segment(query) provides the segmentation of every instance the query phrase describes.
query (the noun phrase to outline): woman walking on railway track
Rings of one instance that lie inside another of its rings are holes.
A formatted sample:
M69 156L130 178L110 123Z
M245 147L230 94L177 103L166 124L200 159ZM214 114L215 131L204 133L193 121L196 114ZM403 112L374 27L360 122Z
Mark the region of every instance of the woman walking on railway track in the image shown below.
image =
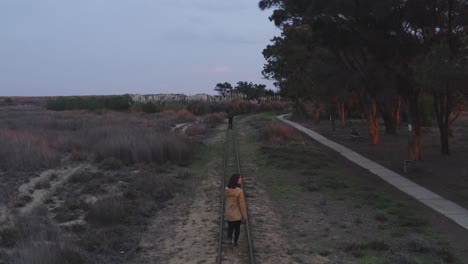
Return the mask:
M234 246L237 246L240 232L240 228L241 222L247 220L247 213L245 199L243 190L239 187L242 185L242 178L240 174L234 174L230 177L227 188L225 189L226 203L226 219L228 222L228 240L233 242ZM232 236L234 232L234 241Z

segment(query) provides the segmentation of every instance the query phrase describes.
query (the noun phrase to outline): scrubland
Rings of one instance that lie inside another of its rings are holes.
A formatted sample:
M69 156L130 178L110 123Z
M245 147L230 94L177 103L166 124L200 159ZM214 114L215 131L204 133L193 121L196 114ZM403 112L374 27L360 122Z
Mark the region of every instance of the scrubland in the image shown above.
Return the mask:
M224 118L225 113L213 113L197 116L185 109L163 111L156 113L75 110L55 112L34 107L12 106L3 108L0 112L0 222L0 263L125 263L138 252L138 243L147 221L170 199L184 188L186 180L192 176L190 165L203 145L202 141Z
M106 98L50 98L48 103L28 105L13 97L11 103L1 106L0 121L0 263L128 263L136 259L141 250L140 241L148 226L155 222L154 216L177 196L191 189L194 181L200 180L194 167L200 167L198 160L207 152L205 143L219 137L218 125L224 121L228 111L237 114L257 113L263 111L285 111L285 102L258 103L237 101L222 103L192 102L188 104L171 103L136 105L121 110L125 102L124 97ZM46 106L57 111L46 110Z

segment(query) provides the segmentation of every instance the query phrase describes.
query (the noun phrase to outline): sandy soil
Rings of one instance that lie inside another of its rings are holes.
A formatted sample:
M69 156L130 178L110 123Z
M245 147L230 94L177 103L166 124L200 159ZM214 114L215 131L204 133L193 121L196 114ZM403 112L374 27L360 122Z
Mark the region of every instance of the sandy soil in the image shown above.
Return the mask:
M168 203L167 207L159 211L145 233L140 242L140 253L133 263L215 263L217 251L216 253L218 238L220 201L219 203L220 181L220 175L222 175L222 154L208 163L194 181L194 188L188 192L179 195ZM224 139L222 130L217 130L217 132L208 142L211 144L217 144Z
M54 169L48 170L41 173L39 177L31 178L30 181L22 185L18 189L19 195L30 195L33 199L24 206L20 208L20 213L25 214L29 212L34 208L39 205L43 204L44 200L48 198L57 188L61 186L73 175L85 169L91 165L87 164L81 164L72 168ZM35 189L36 185L42 181L50 181L50 187L42 189ZM53 174L56 177L52 177ZM31 189L33 191L31 194Z
M30 200L18 208L19 213L24 214L28 213L34 208L40 205L53 194L55 190L64 184L72 175L81 171L90 166L89 164L81 164L73 167L52 169L43 172L37 177L30 178L29 181L19 186L16 195L15 193L16 200L26 196L30 197ZM9 206L0 203L0 223L6 221L7 221L8 215L12 215L13 205ZM51 185L44 188L37 188L36 186L42 182L47 182Z
M219 233L219 205L220 177L223 173L222 162L222 154L218 156L206 165L199 182L192 192L183 194L172 200L167 207L158 212L153 222L148 228L141 240L139 257L133 263L152 263L156 262L167 263L214 263L217 256L216 251ZM288 254L288 240L279 217L273 210L273 204L261 183L257 182L257 178L261 177L256 166L251 160L246 159L241 162L241 169L245 176L245 188L249 210L249 214L254 244L255 256L257 263L295 263ZM245 225L242 225L239 247L234 247L227 241L223 241L222 250L222 263L245 263L248 257ZM222 144L225 136L225 128L221 125L216 134L204 142L208 144ZM240 132L239 140L250 135ZM240 148L241 156L250 150ZM319 261L315 263L323 263Z

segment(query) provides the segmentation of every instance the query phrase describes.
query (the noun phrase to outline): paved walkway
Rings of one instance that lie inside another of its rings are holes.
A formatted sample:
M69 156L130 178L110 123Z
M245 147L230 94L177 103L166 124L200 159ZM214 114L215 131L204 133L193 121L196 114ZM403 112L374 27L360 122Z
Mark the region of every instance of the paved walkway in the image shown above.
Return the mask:
M368 170L400 190L409 195L438 212L452 220L461 226L468 230L468 210L454 203L423 187L388 169L375 162L370 160L347 148L332 141L317 133L294 122L284 119L284 115L280 115L278 119L296 128L322 144L338 152L347 159Z

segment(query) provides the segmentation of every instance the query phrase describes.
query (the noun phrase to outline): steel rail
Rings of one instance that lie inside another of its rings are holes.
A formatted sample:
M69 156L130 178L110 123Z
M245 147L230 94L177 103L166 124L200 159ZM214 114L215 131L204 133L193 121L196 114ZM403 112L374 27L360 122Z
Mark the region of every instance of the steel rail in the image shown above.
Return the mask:
M228 153L229 145L229 129L226 132L225 146L224 155L223 168L224 172L221 181L221 212L218 243L216 263L221 264L222 260L222 248L224 228L224 222L225 200L225 180L227 176ZM255 262L253 247L253 243L251 233L251 229L248 216L246 220L246 229L248 245L249 255L249 263L254 264ZM235 126L233 132L234 145L237 168L238 173L242 175L241 172L239 153L239 150L237 140L237 130ZM245 196L244 183L240 186L243 188ZM246 196L246 207L248 205ZM244 176L241 177L245 178Z
M249 220L250 217L248 216L245 222L246 222L246 228L248 244L249 256L249 262L250 264L254 264L255 262L253 242L251 234L251 230ZM239 154L239 150L237 140L237 130L235 126L234 129L234 141L236 156L237 161L238 173L245 179L244 175L242 175L241 171ZM246 204L247 212L248 210L248 205L246 192L244 186L244 180L241 186L244 192L244 193Z
M225 201L225 197L224 193L226 173L227 163L228 143L229 129L228 131L227 129L226 134L224 153L223 170L224 172L221 181L221 213L219 229L219 236L217 252L217 257L216 262L217 264L221 264L222 258L221 260L222 252L223 233L224 221Z

